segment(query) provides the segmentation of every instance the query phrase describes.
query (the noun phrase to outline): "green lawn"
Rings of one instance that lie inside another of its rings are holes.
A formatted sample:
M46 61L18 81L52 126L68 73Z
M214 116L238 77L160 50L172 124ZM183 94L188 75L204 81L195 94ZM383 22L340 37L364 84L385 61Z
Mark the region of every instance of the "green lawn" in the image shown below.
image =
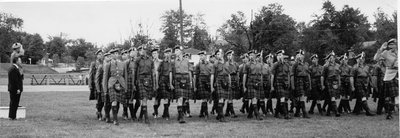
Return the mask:
M171 118L168 122L160 118L156 119L151 118L151 124L145 124L137 122L125 121L120 118L120 125L116 126L95 120L95 114L94 101L88 101L88 92L39 92L37 93L23 93L20 105L27 106L27 118L14 121L10 121L6 119L0 119L0 137L192 137L242 137L246 136L253 137L337 137L399 137L399 124L398 113L396 113L393 120L385 120L385 115L370 117L363 115L345 115L339 118L315 115L311 115L311 119L294 118L290 120L278 119L268 116L263 121L249 120L237 110L241 105L240 101L234 102L235 110L239 117L234 119L228 118L229 122L223 123L216 122L214 116L207 119L201 119L197 117L199 112L200 102L195 103L191 102L191 110L194 118L187 118L188 123L184 124L178 124L176 120L176 104L174 103L170 106ZM1 105L6 106L8 102L8 93L1 93ZM152 101L149 101L149 114L153 113ZM377 104L370 101L370 106L374 112ZM163 107L158 110L162 113ZM210 103L208 108L211 109ZM119 115L121 115L121 107Z

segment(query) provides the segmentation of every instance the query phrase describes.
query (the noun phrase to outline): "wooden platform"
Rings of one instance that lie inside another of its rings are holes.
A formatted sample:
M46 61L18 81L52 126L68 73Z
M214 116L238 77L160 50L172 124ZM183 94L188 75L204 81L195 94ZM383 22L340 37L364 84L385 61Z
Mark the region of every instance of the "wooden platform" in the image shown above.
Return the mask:
M9 112L9 107L7 106L1 106L0 109L0 118L6 118L7 120ZM18 119L27 117L26 116L26 107L19 107L17 111L17 115L16 118Z

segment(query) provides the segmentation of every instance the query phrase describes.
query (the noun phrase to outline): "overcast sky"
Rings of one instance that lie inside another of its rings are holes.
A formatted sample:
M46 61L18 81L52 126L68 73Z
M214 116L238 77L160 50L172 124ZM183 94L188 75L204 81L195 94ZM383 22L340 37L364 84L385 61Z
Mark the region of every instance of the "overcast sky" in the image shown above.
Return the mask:
M22 30L31 33L39 33L47 42L47 37L57 35L61 32L67 34L68 38L74 39L79 38L83 38L100 46L113 42L119 43L130 35L132 29L137 30L137 24L140 23L144 24L152 38L159 39L163 38L163 34L160 30L161 24L160 16L167 10L179 8L179 0L133 0L131 1L88 1L56 2L48 2L44 1L38 2L0 2L0 11L13 14L16 17L22 18L24 22ZM284 6L284 13L289 15L298 22L303 21L307 23L312 19L312 14L321 14L322 3L326 0L182 0L184 10L191 14L202 13L207 24L209 33L214 36L217 34L216 29L222 25L229 18L231 14L237 11L243 11L250 22L251 9L255 12L259 11L262 6L277 2ZM346 4L360 9L362 13L368 16L368 22L373 23L375 19L373 16L377 8L381 7L386 13L390 14L397 10L397 0L330 0L339 10Z

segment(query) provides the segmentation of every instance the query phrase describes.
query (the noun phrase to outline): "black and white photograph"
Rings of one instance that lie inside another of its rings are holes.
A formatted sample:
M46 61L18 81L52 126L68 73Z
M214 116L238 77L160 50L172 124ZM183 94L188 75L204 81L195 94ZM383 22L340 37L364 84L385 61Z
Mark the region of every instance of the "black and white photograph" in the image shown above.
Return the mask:
M398 30L398 0L183 0L0 0L0 137L75 137L79 138L118 137L250 137L315 138L335 137L352 138L356 137L387 138L400 138L399 113Z

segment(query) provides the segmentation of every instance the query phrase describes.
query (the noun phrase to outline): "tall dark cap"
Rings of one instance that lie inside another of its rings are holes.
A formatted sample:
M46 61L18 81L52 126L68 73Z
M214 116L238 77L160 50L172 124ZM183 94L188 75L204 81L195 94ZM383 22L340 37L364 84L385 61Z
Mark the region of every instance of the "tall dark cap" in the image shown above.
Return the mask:
M284 50L280 50L275 53L276 55L280 54L284 54L286 52Z
M338 60L344 60L348 59L347 53L345 53L345 54L339 57Z
M274 55L271 53L267 55L266 58L274 58Z
M112 54L116 52L120 52L120 48L115 48L111 50L110 51L111 55Z
M15 43L12 45L12 49L18 49L23 45L19 43Z
M335 56L335 55L334 51L330 52L325 58L325 60L329 59L331 56Z
M215 50L214 55L217 55L217 53L222 52L222 49L220 49L216 51Z
M100 49L96 51L95 54L96 55L100 54L98 53L103 53L103 51L104 50Z
M357 59L366 57L365 56L365 54L366 53L362 52L355 57Z
M175 46L173 50L175 51L176 49L183 50L183 47L178 45L176 46Z
M300 50L296 51L296 54L299 54L304 55L305 53L302 49L298 49Z
M168 48L164 50L164 53L172 52L172 49L170 48Z
M108 52L104 54L104 56L108 56L111 55L110 52Z

